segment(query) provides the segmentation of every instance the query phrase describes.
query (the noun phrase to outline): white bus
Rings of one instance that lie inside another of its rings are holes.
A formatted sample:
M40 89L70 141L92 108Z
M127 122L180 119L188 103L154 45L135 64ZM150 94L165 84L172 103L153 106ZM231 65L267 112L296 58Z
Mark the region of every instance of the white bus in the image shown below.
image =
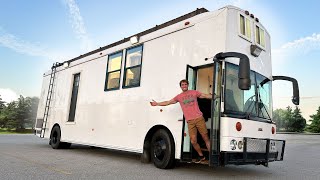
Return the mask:
M209 161L204 163L213 166L222 166L230 164L261 164L267 166L269 162L283 160L285 141L276 139L276 125L272 120L272 81L279 79L293 81L293 104L299 104L299 96L298 85L295 79L283 76L272 76L270 36L265 28L253 14L233 6L227 6L212 12L202 8L142 32L61 63L55 63L50 70L43 75L43 82L35 128L35 134L42 138L48 138L53 149L68 148L73 143L131 152L140 153L142 162L153 162L157 168L171 168L177 160L184 162L192 162L197 155L191 144L181 108L178 104L164 107L152 107L149 102L153 99L161 101L170 99L181 92L179 81L186 78L189 82L189 89L194 89L206 94L215 93L217 98L210 100L199 99L199 105L206 121L211 143L211 150L203 152ZM200 147L205 149L205 143L199 138Z

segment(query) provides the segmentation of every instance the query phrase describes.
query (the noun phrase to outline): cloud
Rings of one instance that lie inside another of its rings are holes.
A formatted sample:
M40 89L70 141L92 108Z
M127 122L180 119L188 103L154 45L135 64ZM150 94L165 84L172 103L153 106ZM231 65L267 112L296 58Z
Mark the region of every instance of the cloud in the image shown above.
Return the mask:
M50 51L46 48L38 43L32 43L21 39L12 34L8 33L2 28L0 26L0 46L2 46L10 49L21 54L25 54L31 56L36 56L43 57L47 59L54 60L60 59L64 59L69 56L56 53Z
M82 42L82 49L86 51L88 51L92 49L92 43L86 31L86 30L83 19L80 13L79 7L78 6L74 0L65 0L69 9L69 12L70 22L75 33L77 38L81 40Z
M305 54L311 51L318 50L320 50L320 33L315 33L310 36L305 37L283 44L280 48L276 49L273 49L273 53L283 53L287 54L292 53L301 53Z
M320 33L314 33L312 35L288 42L276 49L272 49L273 65L275 67L283 65L287 60L292 59L291 57L301 55L303 55L311 52L320 50Z
M2 101L5 101L7 103L17 100L19 97L13 90L9 89L1 89L0 87L0 95L2 96L0 96L2 99Z

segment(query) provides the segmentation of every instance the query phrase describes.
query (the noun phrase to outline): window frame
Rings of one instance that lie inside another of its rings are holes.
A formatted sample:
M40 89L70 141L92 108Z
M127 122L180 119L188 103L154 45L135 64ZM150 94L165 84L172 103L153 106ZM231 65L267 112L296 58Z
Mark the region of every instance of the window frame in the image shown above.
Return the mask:
M106 71L106 75L104 89L105 93L107 91L119 90L121 86L121 77L123 58L123 50L120 50L113 53L109 54L108 53L107 62ZM121 56L120 69L108 72L109 64L110 56L118 54L120 54L121 52ZM117 72L120 71L119 80L119 87L115 88L111 88L107 89L108 81L109 74Z
M254 34L255 44L257 45L264 50L265 50L266 46L266 32L264 28L258 24L256 23L254 23ZM264 34L264 45L265 46L261 45L261 36L260 29L262 29L264 33L263 36ZM256 38L256 30L257 26L259 29L259 42L260 42L259 44Z
M233 118L246 119L246 120L262 122L271 124L273 122L268 119L263 117L259 117L259 113L256 115L252 116L249 118L244 112L229 110L226 107L225 96L226 98L226 82L227 78L226 77L227 73L227 69L229 68L227 64L229 64L232 66L240 66L227 61L225 65L224 82L224 90L223 94L224 98L223 112L221 111L224 117L229 117ZM268 115L272 116L273 107L272 104L272 81L271 83L270 99L271 107L271 111L270 109L271 114ZM255 85L257 86L257 79L256 74L260 74L259 75L264 77L263 75L253 70L251 70L250 73L250 75L252 71L254 73L254 77ZM258 95L259 93L257 88L256 86L255 88L255 97L257 102L258 100ZM272 120L272 117L271 118Z
M252 24L253 24L251 19L247 17L248 16L244 14L240 12L239 12L237 17L238 21L238 35L246 40L250 42L252 42ZM247 32L247 27L246 29L247 25L246 27L247 23L247 20L249 20L250 26L250 33L248 38L247 36L242 34L241 31L241 24L240 17L243 16L244 18L244 22L245 30L244 28L245 32L244 31L245 35Z
M80 83L82 71L78 72L76 72L72 74L72 80L71 87L70 98L68 108L67 119L66 123L69 124L75 124L76 120L76 112L78 100L78 97L80 89ZM78 82L76 98L74 106L74 110L73 110L74 112L73 119L70 119L71 111L73 107L72 106L73 103L72 102L74 96L73 95L75 79L75 76L79 75L77 76L79 76L79 80Z
M124 72L122 84L122 89L134 88L135 87L140 87L141 83L142 70L143 54L144 46L143 44L139 44L139 45L134 46L126 49L125 56L124 68ZM141 60L140 65L138 65L132 66L128 68L126 67L128 51L135 48L139 47L140 45L141 47ZM137 67L140 67L139 82L137 85L133 85L127 86L125 85L127 73L127 70L132 69Z

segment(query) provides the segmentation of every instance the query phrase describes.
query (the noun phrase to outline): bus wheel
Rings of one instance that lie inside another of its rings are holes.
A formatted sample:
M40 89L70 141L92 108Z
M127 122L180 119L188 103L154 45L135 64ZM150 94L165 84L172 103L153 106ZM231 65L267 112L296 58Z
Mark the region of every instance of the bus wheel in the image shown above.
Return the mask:
M51 132L51 136L50 143L49 143L53 149L70 148L71 144L71 143L62 142L60 141L61 137L61 131L59 126L54 126Z
M60 140L61 136L61 132L59 126L54 126L51 132L50 144L53 149L57 149L61 148L61 144Z
M151 142L151 157L154 164L157 168L164 169L173 168L175 160L175 150L174 143L168 132L163 129L159 129L153 136Z

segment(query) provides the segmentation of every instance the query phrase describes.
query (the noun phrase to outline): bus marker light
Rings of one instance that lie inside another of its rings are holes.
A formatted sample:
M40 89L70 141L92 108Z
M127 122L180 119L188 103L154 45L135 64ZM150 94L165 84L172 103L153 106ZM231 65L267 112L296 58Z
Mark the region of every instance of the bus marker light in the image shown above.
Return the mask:
M272 134L275 134L275 129L276 128L272 127Z
M190 23L188 20L186 23L185 21L185 26L189 25Z
M236 129L237 131L241 131L242 127L242 124L239 122L237 122L236 125Z
M188 136L187 135L184 131L184 137Z
M163 112L163 109L160 109L160 112Z

